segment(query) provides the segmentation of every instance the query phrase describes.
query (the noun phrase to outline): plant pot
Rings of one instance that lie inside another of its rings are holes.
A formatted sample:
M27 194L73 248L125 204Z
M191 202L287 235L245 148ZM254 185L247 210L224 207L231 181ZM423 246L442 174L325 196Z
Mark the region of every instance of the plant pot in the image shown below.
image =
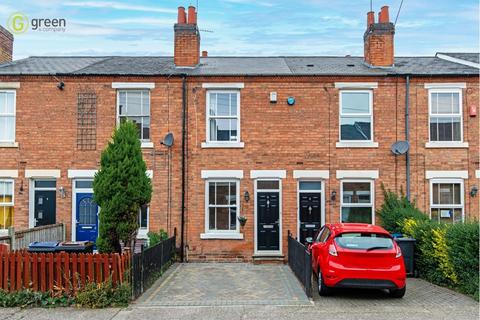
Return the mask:
M239 222L241 227L244 227L248 219L244 216L240 216L237 218Z

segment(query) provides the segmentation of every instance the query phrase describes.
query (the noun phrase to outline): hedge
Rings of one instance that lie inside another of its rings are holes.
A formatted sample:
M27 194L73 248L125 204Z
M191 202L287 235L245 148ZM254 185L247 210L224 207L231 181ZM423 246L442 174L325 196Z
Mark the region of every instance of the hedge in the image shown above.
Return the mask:
M472 221L464 223L450 224L440 223L431 221L422 211L417 208L414 202L410 202L403 194L399 195L384 189L384 203L377 213L380 218L382 226L390 232L395 233L402 233L406 236L416 238L416 247L415 256L416 268L422 278L436 284L449 287L473 297L479 301L479 225L477 221Z
M410 218L404 221L402 230L405 235L410 236L416 239L416 266L421 277L433 283L449 287L472 296L478 301L479 299L479 224L475 221L463 223L451 224L445 224L428 221L420 221Z

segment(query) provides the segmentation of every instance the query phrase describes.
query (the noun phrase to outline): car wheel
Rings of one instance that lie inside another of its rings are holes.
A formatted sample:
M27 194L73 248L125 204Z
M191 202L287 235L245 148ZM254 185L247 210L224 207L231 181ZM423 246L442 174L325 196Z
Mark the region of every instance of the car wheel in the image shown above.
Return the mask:
M394 298L401 298L405 295L406 291L406 286L400 289L390 289L389 292L390 296Z
M318 288L318 292L320 296L326 296L331 295L331 293L332 289L324 284L322 273L321 272L319 267L318 270L317 276Z

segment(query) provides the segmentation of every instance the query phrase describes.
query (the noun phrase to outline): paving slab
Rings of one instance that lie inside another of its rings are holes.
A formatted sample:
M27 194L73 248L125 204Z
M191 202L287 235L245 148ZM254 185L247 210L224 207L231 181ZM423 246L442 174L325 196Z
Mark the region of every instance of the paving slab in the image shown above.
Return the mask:
M244 305L313 305L305 294L300 284L287 265L259 265L240 263L191 263L189 264L176 264L149 290L135 303L135 307L168 306L221 306Z

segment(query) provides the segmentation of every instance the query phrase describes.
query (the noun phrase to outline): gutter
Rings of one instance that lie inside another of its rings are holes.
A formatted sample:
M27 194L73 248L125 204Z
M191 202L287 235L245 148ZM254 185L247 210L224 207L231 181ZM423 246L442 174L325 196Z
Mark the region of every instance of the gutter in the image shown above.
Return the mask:
M409 129L409 108L410 100L409 102L410 88L410 75L406 75L405 80L406 78L405 91L406 91L405 96L405 138L407 142L409 145L409 147L406 153L406 196L408 201L410 201L410 183L411 185L410 178L410 152Z
M181 151L182 182L181 210L181 255L180 253L181 262L184 262L184 252L185 246L184 242L185 228L185 192L186 172L185 168L186 146L186 120L187 98L187 86L186 82L187 76L186 74L182 74L182 153Z

